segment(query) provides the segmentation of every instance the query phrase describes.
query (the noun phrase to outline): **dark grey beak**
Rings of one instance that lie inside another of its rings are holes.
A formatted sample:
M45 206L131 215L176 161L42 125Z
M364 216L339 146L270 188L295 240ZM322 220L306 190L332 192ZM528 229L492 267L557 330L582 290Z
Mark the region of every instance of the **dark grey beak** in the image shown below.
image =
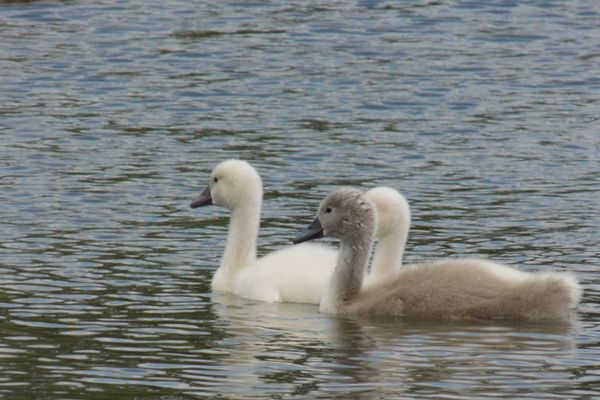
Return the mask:
M318 216L300 235L293 239L293 244L298 244L307 241L324 237L323 230L320 220L319 221Z
M210 188L207 186L203 192L199 195L197 199L193 201L190 205L191 208L197 208L202 206L211 205L212 205L212 199L211 195Z

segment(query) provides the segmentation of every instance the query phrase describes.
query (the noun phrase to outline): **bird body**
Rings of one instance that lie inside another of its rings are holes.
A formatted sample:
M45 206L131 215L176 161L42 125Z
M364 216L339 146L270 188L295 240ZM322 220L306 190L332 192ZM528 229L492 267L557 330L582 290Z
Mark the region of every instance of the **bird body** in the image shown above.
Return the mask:
M335 266L337 251L329 246L313 243L306 243L299 246L288 246L256 259L256 244L259 231L263 192L261 179L258 173L251 165L242 160L225 160L215 167L211 173L208 186L190 206L194 208L213 204L223 206L230 210L231 214L225 249L219 267L213 276L211 286L213 290L232 292L241 297L268 302L280 302L319 303L326 284Z
M572 274L554 272L538 273L525 272L487 260L469 259L446 259L424 264L405 266L387 279L378 281L363 288L363 281L377 222L373 203L360 190L344 188L331 193L321 204L317 217L304 234L297 238L297 243L322 236L331 236L341 240L337 264L320 304L320 311L328 314L339 315L361 315L375 317L386 317L449 320L481 319L490 320L502 319L535 321L544 320L567 319L580 300L581 288Z

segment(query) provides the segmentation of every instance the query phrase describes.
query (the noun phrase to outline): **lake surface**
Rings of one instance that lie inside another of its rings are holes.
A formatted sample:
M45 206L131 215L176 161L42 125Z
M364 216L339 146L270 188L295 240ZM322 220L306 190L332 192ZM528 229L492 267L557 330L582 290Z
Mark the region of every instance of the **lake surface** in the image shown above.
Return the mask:
M0 399L287 399L496 398L591 399L600 396L600 2L552 1L366 1L215 2L133 1L0 1ZM209 290L224 246L229 214L216 206L192 211L188 205L205 186L211 169L222 160L235 157L250 161L261 173L266 189L259 255L286 245L314 216L320 200L331 190L345 184L366 188L387 184L401 190L412 204L413 224L406 252L406 263L442 257L486 257L529 271L567 270L574 272L584 287L583 301L572 321L562 324L487 324L375 321L327 317L311 305L258 303Z

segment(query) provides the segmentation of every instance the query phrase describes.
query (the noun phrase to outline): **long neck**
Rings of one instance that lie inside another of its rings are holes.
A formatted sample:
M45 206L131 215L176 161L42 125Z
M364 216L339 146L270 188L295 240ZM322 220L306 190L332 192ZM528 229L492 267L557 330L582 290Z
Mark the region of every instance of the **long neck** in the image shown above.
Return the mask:
M220 289L228 290L232 279L235 274L244 267L252 263L256 260L256 244L259 230L261 206L260 201L255 203L247 204L242 207L232 210L229 227L228 235L225 249L219 270L212 284Z
M320 307L321 312L337 313L344 303L350 301L356 297L360 291L373 241L373 237L371 233L359 233L352 238L352 240L342 242L337 264L330 281L328 289L324 295Z
M407 241L409 226L399 226L397 231L391 233L380 239L376 246L370 273L371 277L375 279L389 277L390 275L399 271L403 261L403 255Z

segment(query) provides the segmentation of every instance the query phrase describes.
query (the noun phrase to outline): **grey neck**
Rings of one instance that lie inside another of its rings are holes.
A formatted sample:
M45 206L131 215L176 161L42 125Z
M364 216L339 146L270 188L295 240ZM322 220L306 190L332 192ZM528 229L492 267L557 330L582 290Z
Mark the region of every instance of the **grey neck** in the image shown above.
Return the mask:
M340 303L348 301L356 297L360 291L373 241L373 236L371 232L356 233L350 240L342 242L337 265L333 274L329 289L331 296L330 300Z

